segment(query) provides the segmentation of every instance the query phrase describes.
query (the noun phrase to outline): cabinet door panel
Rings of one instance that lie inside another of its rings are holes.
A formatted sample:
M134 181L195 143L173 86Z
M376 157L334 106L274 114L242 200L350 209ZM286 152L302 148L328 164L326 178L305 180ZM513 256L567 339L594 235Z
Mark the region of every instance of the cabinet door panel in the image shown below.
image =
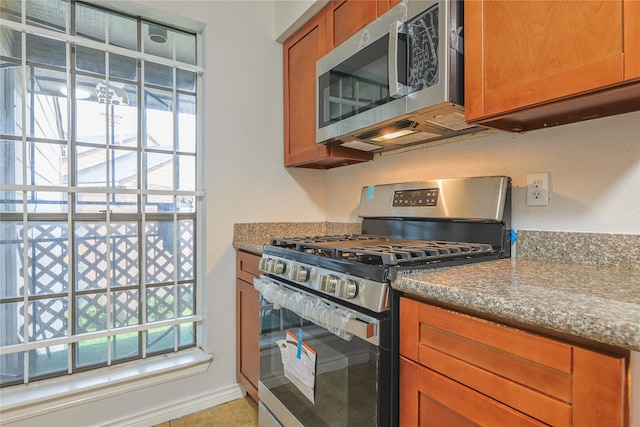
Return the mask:
M238 382L242 385L250 396L257 402L258 398L257 390L259 375L259 292L252 286L253 278L261 273L258 267L260 256L242 251L236 251L236 374Z
M626 384L625 380L626 374L625 357L619 356L607 355L582 348L574 347L574 425L587 427L606 426L625 426L625 402L627 401Z
M259 375L259 293L252 285L241 280L236 279L236 331L237 335L236 352L236 368L238 381L247 391L256 402L258 401L257 391Z
M485 116L586 91L621 82L623 78L622 4L621 0L591 0L578 2L570 1L485 1L483 11Z
M328 20L330 24L328 26L333 35L333 46L339 45L368 24L376 19L377 11L377 5L376 0L335 0L329 5L332 7Z
M624 5L624 27L625 65L624 74L625 80L630 80L640 78L640 1L634 0L625 0Z
M294 37L286 42L284 46L285 59L284 63L285 111L285 165L290 166L327 156L327 146L316 144L315 137L316 115L315 73L316 62L326 51L326 40L324 20L325 16L322 12L315 17Z
M608 96L602 90L640 77L640 49L637 42L639 35L640 5L634 0L543 1L531 0L513 1L484 0L465 2L465 120L508 130L528 130L631 111L638 108L633 93L628 93L619 101Z
M253 277L258 276L261 274L259 267L260 256L246 252L238 251L236 254L236 276L249 283L252 283Z
M543 426L543 424L439 374L401 357L400 362L400 378L412 377L417 379L409 383L409 388L402 382L400 393L400 427L415 427L448 426L452 425L461 426L496 426L500 425L509 426Z

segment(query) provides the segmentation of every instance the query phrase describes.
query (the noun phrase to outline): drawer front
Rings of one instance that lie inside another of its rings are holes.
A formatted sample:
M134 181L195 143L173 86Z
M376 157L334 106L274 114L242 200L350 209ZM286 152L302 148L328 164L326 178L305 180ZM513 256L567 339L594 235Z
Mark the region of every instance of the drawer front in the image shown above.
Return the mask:
M241 251L237 251L237 267L236 276L241 279L248 283L252 283L255 276L258 276L262 273L259 269L259 262L261 257L257 255L246 252Z

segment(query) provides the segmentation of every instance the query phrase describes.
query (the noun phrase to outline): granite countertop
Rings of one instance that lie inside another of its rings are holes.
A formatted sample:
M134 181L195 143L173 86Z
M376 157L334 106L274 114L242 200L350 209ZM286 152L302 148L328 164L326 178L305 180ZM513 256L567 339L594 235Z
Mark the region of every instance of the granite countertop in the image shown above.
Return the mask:
M618 347L640 351L640 270L615 267L608 267L522 259L517 258L493 261L435 270L398 277L392 284L393 289L431 300L546 329Z
M361 232L361 225L358 223L336 223L330 222L300 223L290 223L281 222L277 223L238 223L234 225L233 247L237 250L241 250L261 255L264 244L268 243L272 237L314 236L325 235L352 234L357 234Z

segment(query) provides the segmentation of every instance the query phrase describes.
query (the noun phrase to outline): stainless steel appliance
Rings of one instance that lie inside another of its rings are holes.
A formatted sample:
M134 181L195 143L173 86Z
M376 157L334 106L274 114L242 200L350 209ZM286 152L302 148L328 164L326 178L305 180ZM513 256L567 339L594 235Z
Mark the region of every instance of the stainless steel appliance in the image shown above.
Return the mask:
M264 247L259 269L266 272L253 282L261 295L261 312L259 404L259 425L354 426L395 426L398 419L397 385L398 333L398 292L391 290L391 282L399 275L423 270L468 263L487 261L510 256L511 181L508 177L497 176L369 186L362 189L359 207L363 234L355 235L274 238Z
M404 0L378 19L324 56L316 64L317 112L316 142L337 144L365 151L382 151L427 141L433 141L463 133L474 132L485 128L467 125L464 118L463 0Z

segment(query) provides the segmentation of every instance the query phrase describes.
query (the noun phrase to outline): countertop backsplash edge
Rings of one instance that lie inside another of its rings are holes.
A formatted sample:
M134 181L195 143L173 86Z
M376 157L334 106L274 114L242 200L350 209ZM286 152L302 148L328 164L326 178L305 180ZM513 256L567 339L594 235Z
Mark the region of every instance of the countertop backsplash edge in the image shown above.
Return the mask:
M516 258L602 266L640 269L640 235L568 232L535 231L519 230L516 245Z
M518 230L518 237L515 244L516 258L571 263L640 269L640 235L572 232ZM322 222L265 222L261 223L238 223L234 225L233 248L261 254L263 245L275 237L287 237L344 234L356 234L361 232L361 223Z

